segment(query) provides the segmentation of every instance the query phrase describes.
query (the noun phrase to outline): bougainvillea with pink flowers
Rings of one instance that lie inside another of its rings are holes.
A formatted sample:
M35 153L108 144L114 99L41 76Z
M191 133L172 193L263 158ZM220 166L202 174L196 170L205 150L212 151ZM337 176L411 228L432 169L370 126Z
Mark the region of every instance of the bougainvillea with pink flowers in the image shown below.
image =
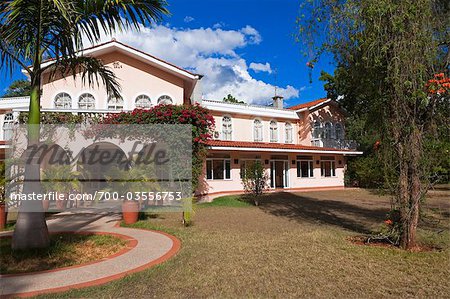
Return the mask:
M205 143L212 138L212 133L214 129L215 125L214 119L207 109L197 104L189 106L183 105L158 105L148 109L136 109L130 112L125 112L109 114L98 122L102 124L186 124L192 126L192 161L192 172L193 190L197 189L199 177L201 176L203 167L203 161L206 154L206 148Z

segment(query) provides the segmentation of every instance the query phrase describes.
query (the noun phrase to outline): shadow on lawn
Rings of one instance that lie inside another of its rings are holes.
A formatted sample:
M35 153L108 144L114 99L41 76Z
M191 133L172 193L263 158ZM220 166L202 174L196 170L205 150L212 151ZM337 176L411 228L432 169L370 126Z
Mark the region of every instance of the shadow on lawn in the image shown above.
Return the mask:
M303 196L296 194L282 192L269 195L264 198L259 207L266 212L277 216L286 217L292 220L302 222L306 221L312 223L320 223L338 226L355 232L367 234L371 233L375 227L383 222L389 209L389 206L372 209L338 200L324 200Z

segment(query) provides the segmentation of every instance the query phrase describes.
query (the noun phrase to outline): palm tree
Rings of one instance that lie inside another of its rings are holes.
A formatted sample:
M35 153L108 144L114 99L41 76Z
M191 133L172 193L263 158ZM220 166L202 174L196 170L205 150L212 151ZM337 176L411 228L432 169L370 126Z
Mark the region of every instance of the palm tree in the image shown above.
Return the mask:
M57 72L61 74L80 74L85 84L93 85L102 82L109 94L120 98L120 86L113 72L98 59L91 57L83 57L78 53L83 47L83 38L92 43L99 42L102 32L109 34L120 30L133 28L138 31L141 25L151 24L160 20L163 15L168 13L165 0L5 0L0 2L0 70L5 69L11 73L17 67L22 68L30 78L31 88L28 124L28 146L35 144L39 141L41 83L42 72L49 71L52 76ZM26 201L21 204L12 243L13 249L20 249L45 247L49 245L48 232L41 203L37 201ZM23 194L27 194L41 190L39 165L36 158L26 166ZM42 62L49 57L55 59L51 65L43 66Z

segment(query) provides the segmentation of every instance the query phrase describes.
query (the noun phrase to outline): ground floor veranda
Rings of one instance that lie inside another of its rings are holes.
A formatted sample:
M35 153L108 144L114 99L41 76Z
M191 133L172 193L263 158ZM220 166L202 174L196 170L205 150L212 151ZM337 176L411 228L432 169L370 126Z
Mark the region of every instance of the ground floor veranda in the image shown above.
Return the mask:
M344 177L347 159L348 154L335 151L267 151L261 151L261 149L256 149L253 151L246 150L212 149L208 153L204 166L204 174L201 179L198 194L204 200L211 200L216 197L225 194L242 193L244 189L242 182L242 175L249 164L258 161L263 165L268 179L267 186L269 191L290 191L316 189L336 189L344 187Z

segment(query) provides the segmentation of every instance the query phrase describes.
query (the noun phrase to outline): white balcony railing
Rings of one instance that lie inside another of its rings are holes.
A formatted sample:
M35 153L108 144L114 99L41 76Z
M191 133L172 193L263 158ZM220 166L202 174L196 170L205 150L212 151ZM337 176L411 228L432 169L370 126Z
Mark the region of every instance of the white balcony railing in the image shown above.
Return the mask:
M358 145L357 141L352 140L332 139L317 138L311 140L311 146L330 148L343 149L347 149L352 150L357 149Z

